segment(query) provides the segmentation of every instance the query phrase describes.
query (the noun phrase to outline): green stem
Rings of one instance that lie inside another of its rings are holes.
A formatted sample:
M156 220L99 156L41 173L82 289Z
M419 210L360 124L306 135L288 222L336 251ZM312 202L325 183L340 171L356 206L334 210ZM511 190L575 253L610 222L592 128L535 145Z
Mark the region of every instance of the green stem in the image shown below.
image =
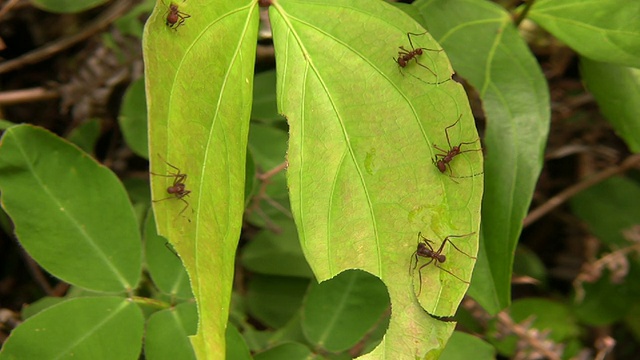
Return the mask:
M155 308L161 310L171 307L171 304L170 304L166 302L154 299L143 297L137 296L133 296L132 299L134 302L141 305L150 307Z
M518 14L514 20L516 26L517 28L520 24L526 17L529 11L535 2L535 0L525 0L525 5L523 11Z

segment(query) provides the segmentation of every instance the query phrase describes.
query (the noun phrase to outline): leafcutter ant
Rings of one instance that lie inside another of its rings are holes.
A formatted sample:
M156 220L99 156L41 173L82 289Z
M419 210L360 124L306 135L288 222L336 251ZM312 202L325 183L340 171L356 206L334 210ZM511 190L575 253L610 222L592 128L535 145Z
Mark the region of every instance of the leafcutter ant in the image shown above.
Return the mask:
M442 252L445 245L448 242L458 251L463 254L472 259L476 259L476 257L471 256L458 248L450 239L453 237L466 237L475 234L475 232L462 235L450 235L445 238L439 248L435 251L432 245L434 242L424 237L419 231L418 236L418 243L416 251L412 254L412 258L410 262L410 272L415 270L419 261L419 256L430 259L418 269L420 286L417 296L420 296L422 285L421 270L432 263L437 267L451 275L457 279L469 285L469 282L464 280L450 271L440 266L440 264L446 262L446 256ZM415 258L415 264L412 268L411 266Z
M476 149L461 150L461 145L469 145L479 141L479 137L477 140L470 142L461 142L456 146L452 146L449 138L448 130L456 125L460 120L462 115L460 115L456 121L451 125L445 128L445 133L447 141L449 148L448 150L443 149L434 144L433 147L440 151L441 153L436 154L432 161L441 173L445 173L448 167L450 174L450 176L453 177L453 173L451 168L450 163L455 157L463 153L475 151L482 151L482 148ZM481 173L472 175L473 176L479 175Z
M412 33L408 32L407 35L408 40L412 50L408 50L401 46L399 48L398 57L393 59L401 68L405 68L411 60L415 60L418 65L426 69L430 72L437 77L437 74L432 70L418 61L418 56L422 55L424 51L429 51L440 52L444 49L432 49L420 47L419 48L415 48L412 42L411 35L416 36L420 36L425 34L428 32L420 33Z
M176 30L179 27L184 24L185 20L191 16L184 12L179 11L178 5L172 2L171 2L167 11L166 24L169 28Z
M181 173L180 169L173 165L165 161L166 164L171 167L177 172L174 173L170 172L167 174L159 174L151 173L152 175L166 177L170 177L174 178L172 185L167 188L167 193L171 195L171 196L158 200L153 200L153 202L158 202L166 200L173 198L177 198L185 203L185 207L180 211L179 216L189 207L189 204L184 197L189 195L191 191L186 189L185 183L187 179L187 174Z

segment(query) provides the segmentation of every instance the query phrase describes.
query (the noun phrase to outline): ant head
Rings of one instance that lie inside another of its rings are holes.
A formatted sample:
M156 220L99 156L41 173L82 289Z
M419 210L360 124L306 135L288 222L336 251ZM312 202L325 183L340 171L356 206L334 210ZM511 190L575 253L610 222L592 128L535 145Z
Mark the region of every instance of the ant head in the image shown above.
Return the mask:
M444 263L446 260L446 256L443 254L439 254L437 257L437 261L441 263Z
M441 173L443 173L447 170L446 169L447 164L442 160L438 160L436 163L436 165L438 169Z
M414 50L415 54L420 55L424 54L423 53L423 49L422 48L418 48Z

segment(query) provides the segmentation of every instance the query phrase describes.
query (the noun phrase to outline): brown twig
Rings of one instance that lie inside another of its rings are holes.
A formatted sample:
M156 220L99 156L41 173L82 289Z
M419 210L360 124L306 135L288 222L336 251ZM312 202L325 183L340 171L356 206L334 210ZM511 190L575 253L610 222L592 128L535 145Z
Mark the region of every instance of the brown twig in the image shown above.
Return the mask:
M63 38L11 60L0 63L0 74L15 70L24 66L42 61L88 38L101 31L117 19L128 11L134 2L127 0L119 0L106 10L95 20L89 24L79 33Z
M546 202L529 213L523 221L523 228L528 226L557 207L565 202L572 197L581 192L611 177L624 172L640 163L640 154L635 154L630 156L617 166L609 168L593 176L586 179L575 185L568 188L551 198Z
M267 195L266 191L272 177L284 170L288 166L286 161L266 172L261 174L257 174L256 177L261 183L257 194L253 197L251 205L246 210L248 214L254 211L265 220L267 227L276 233L280 233L282 229L270 219L268 215L259 207L262 200L265 200L275 208L283 213L288 217L292 217L291 213L287 209Z
M6 15L19 1L20 0L9 0L0 10L0 19Z
M287 165L288 165L286 161L273 168L265 173L257 175L257 178L262 181L266 181L272 177L285 169L286 169Z
M28 103L53 99L60 97L57 91L41 87L36 88L8 91L4 92L0 92L0 106L12 105L17 104L24 103Z
M514 334L519 338L518 347L518 353L515 358L529 359L542 358L552 360L560 360L564 349L564 345L558 344L548 339L550 331L541 331L532 326L535 318L531 317L520 323L516 323L507 312L503 311L497 314L497 318L498 322L497 326L502 335Z

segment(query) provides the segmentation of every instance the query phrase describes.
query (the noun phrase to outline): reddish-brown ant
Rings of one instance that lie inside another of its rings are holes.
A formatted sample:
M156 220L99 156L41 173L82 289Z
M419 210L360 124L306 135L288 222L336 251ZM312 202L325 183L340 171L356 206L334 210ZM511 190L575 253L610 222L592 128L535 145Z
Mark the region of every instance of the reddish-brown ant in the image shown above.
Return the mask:
M187 18L191 18L189 14L179 11L178 5L172 2L169 6L169 9L167 10L166 25L170 28L175 30L183 24Z
M171 167L176 171L175 173L169 172L169 174L160 174L150 173L157 176L170 177L174 178L172 185L167 188L167 193L172 195L168 197L159 200L155 200L152 202L158 202L166 200L173 198L177 198L185 203L185 207L180 211L179 216L189 207L189 204L184 197L189 195L191 191L186 189L185 183L187 179L187 174L181 173L180 169L165 161L165 163Z
M470 145L480 140L478 139L471 142L461 142L456 146L452 146L449 138L448 130L456 125L460 120L462 115L460 115L456 121L451 125L445 128L445 133L447 141L449 148L449 150L442 149L435 144L432 146L443 153L436 154L432 161L441 173L444 173L448 167L451 177L453 174L450 163L455 157L463 153L475 151L482 151L482 148L477 149L461 150L461 145ZM478 175L477 173L472 176Z
M438 250L434 250L433 245L432 247L433 242L425 237L419 231L418 236L418 243L416 251L411 255L415 260L415 264L412 269L411 264L413 263L413 259L410 260L410 272L415 270L419 260L418 257L430 258L429 260L418 269L420 286L417 296L420 296L422 285L421 272L423 268L433 263L437 267L463 282L469 285L469 282L464 280L450 271L440 266L440 264L446 262L446 256L442 252L445 245L448 242L457 250L461 253L472 259L476 259L476 257L471 256L458 248L450 239L453 237L464 237L475 234L475 232L462 235L450 235L445 238Z
M407 35L411 48L411 50L407 50L402 46L399 47L398 58L394 58L394 61L398 63L401 68L405 68L411 60L415 60L418 65L426 69L430 72L437 77L437 74L432 70L418 61L418 56L422 55L424 51L429 51L440 52L444 49L432 49L420 47L421 48L415 48L413 44L411 39L411 35L416 36L420 36L425 34L428 32L420 33L412 33L408 32Z

